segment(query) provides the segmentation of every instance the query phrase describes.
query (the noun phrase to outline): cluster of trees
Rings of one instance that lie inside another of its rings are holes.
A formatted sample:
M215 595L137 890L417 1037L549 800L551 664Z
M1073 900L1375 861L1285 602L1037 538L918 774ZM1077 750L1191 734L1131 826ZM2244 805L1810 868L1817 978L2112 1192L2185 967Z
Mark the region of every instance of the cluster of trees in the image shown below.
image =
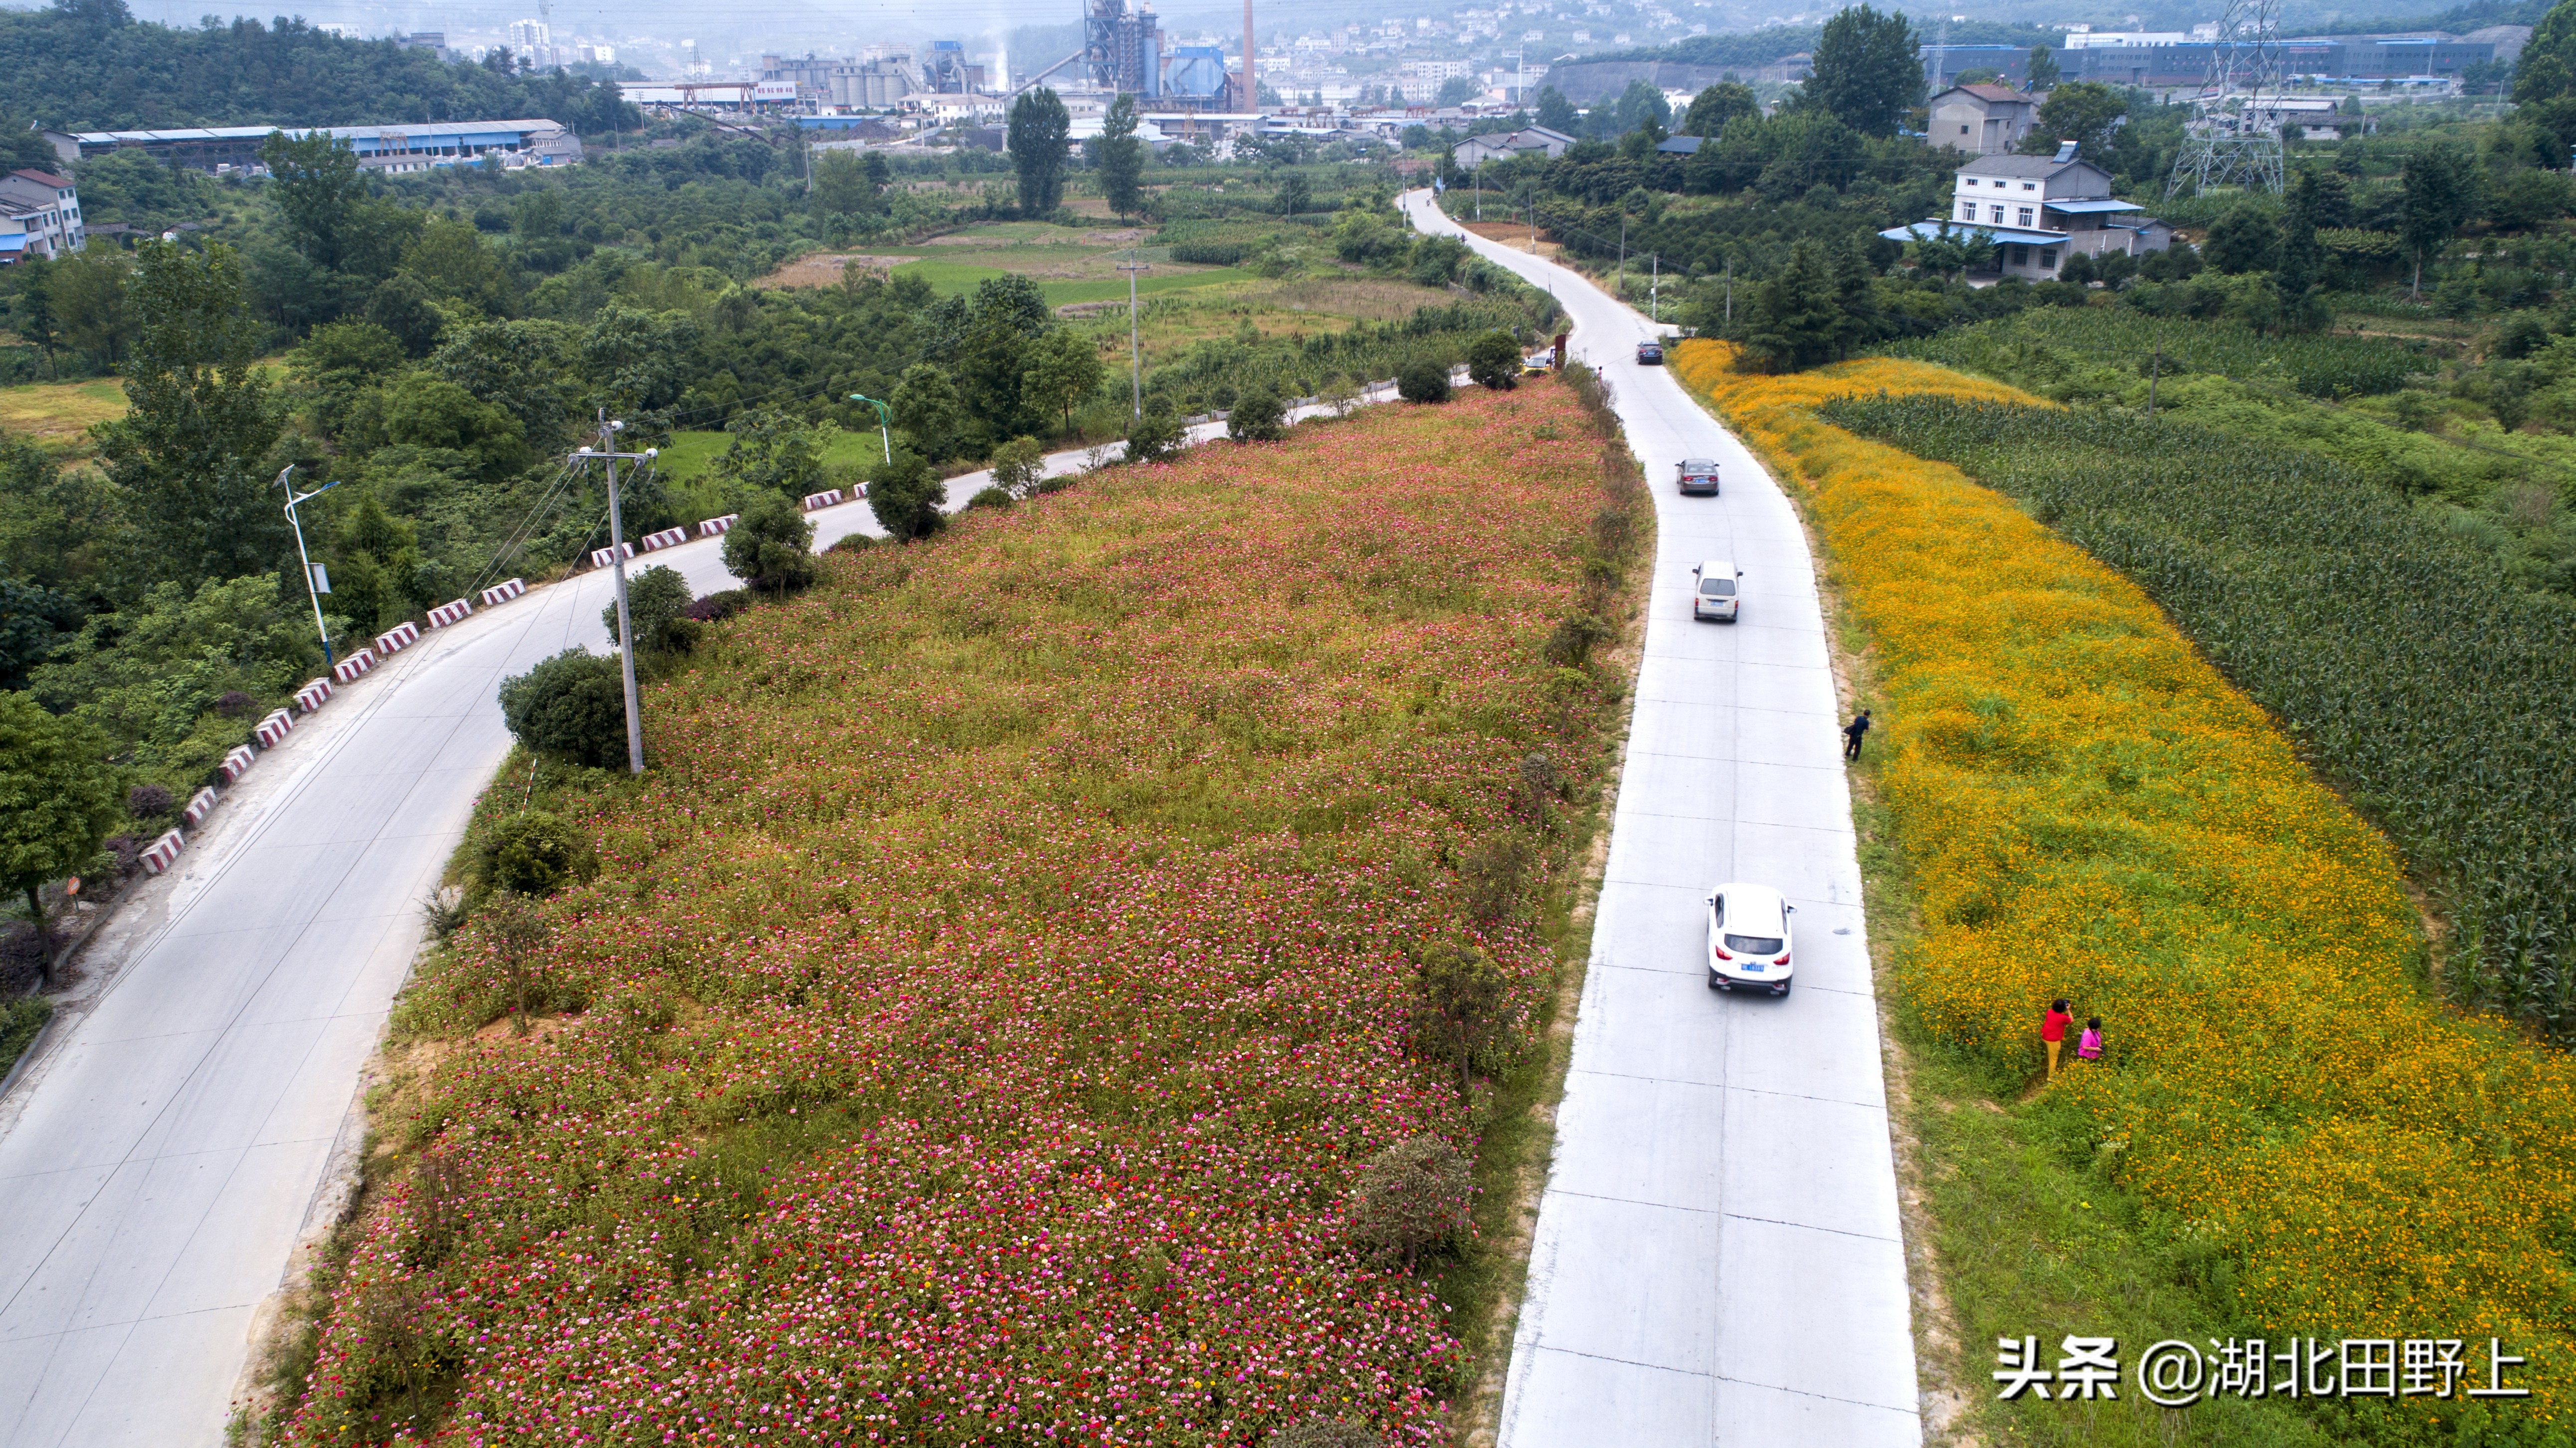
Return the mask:
M21 118L0 132L21 133L26 115L61 128L96 130L266 124L290 116L307 125L410 123L469 118L550 117L587 133L635 126L612 83L559 71L533 74L497 53L488 64L450 63L399 42L343 40L299 19L217 21L211 16L193 31L134 20L124 0L56 0L41 9L0 11L0 62L13 77L9 105Z

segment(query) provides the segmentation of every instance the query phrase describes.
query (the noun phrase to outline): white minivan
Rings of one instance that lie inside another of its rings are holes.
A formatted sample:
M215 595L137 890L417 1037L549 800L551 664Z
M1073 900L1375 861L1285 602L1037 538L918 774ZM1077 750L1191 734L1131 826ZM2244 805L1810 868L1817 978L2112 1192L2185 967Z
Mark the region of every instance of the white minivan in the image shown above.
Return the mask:
M1728 560L1709 560L1695 566L1694 619L1715 619L1734 623L1738 619L1741 571Z

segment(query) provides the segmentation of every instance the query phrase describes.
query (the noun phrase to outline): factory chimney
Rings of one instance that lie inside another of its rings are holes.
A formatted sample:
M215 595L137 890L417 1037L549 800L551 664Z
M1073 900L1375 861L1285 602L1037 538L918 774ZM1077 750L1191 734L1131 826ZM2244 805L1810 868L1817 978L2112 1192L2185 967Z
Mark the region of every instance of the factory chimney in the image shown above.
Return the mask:
M1244 0L1243 28L1244 34L1242 84L1243 93L1241 110L1249 112L1258 109L1258 91L1255 60L1257 54L1254 27L1252 0Z

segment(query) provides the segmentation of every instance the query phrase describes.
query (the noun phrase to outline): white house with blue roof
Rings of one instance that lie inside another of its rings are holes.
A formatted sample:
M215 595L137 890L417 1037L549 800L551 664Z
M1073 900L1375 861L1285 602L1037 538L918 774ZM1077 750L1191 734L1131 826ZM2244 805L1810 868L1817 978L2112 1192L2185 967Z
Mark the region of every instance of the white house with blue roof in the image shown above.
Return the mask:
M2050 157L2006 154L1981 156L1958 168L1950 215L1882 232L1881 236L1898 241L1933 237L1946 225L1954 236L1966 230L1990 235L1997 244L2000 273L2030 280L2054 280L2072 255L2132 254L2168 249L2173 232L2161 221L2143 216L2143 206L2111 197L2111 174L2076 157L2076 143L2066 142Z

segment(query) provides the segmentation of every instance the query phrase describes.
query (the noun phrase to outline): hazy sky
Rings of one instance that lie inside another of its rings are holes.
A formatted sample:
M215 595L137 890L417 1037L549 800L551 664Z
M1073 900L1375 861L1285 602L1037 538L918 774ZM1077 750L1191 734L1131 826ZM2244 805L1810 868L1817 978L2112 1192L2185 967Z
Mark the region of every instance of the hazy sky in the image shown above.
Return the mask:
M821 30L861 37L883 34L893 38L998 36L1019 25L1074 23L1081 15L1079 0L977 0L970 5L921 3L828 4L818 0L759 0L755 3L715 6L681 0L552 0L552 20L559 34L649 34L671 39L703 32L754 35L771 29L800 33ZM300 15L313 22L354 23L373 31L493 28L538 13L535 0L305 0L293 4L209 3L205 0L128 0L138 18L191 26L204 14ZM1222 5L1159 5L1167 24L1230 12Z

